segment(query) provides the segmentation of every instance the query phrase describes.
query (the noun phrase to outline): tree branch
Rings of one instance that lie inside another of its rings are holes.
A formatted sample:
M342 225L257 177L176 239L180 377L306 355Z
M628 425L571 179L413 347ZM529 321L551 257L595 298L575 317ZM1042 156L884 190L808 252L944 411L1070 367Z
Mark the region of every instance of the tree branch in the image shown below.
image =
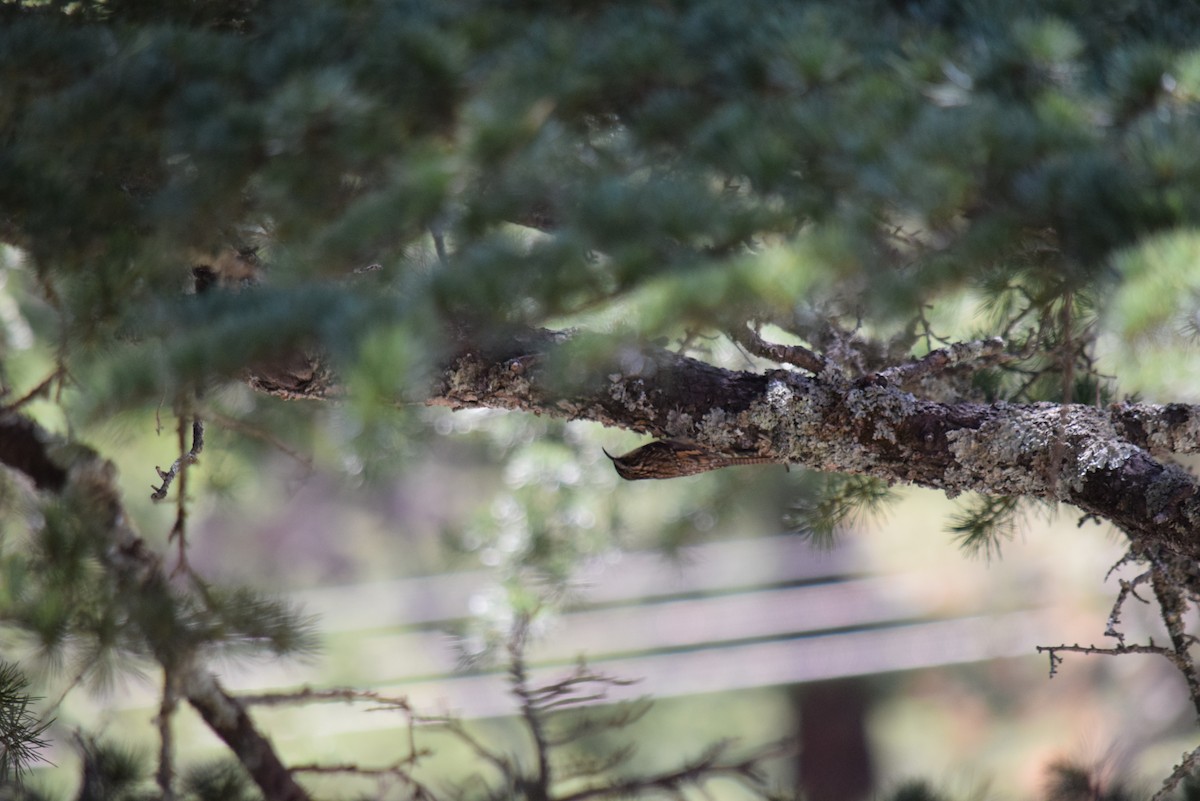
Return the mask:
M950 498L967 491L991 495L1027 496L1070 503L1123 529L1138 548L1153 543L1191 559L1200 559L1200 485L1183 468L1154 458L1148 448L1198 449L1200 418L1193 407L1122 404L1104 408L1076 404L944 403L918 398L877 374L850 382L828 371L817 378L782 369L759 373L724 369L659 347L626 345L579 371L572 362L569 333L524 329L482 343L466 332L434 380L424 402L451 408L502 408L569 419L584 419L665 439L694 443L715 454L806 466L817 471L865 475L945 491ZM974 356L991 359L998 344L985 340ZM933 368L918 360L910 370ZM331 384L314 397L329 396Z
M244 706L224 691L215 677L198 661L194 647L157 623L158 618L138 611L147 607L169 608L176 600L159 557L148 548L135 529L120 499L115 466L84 445L62 442L29 419L12 411L0 415L0 464L27 475L41 490L71 496L86 502L94 532L107 538L107 545L96 549L118 588L130 603L129 618L138 625L149 649L168 672L172 682L218 736L231 748L269 801L308 801L308 794L296 782L267 739L255 727Z
M835 365L825 357L807 348L797 345L791 346L768 342L762 339L759 333L740 326L734 326L729 332L732 339L752 354L782 364L789 364L819 375L830 369L836 369Z
M1187 453L1200 452L1200 406L1175 403L1169 404L1123 403L1110 406L1113 424L1124 439L1139 446L1156 452Z
M881 371L878 376L898 386L903 386L926 376L941 373L947 370L966 365L979 367L1005 360L1007 356L1004 351L1004 342L998 338L955 344L948 347L934 350L919 359Z

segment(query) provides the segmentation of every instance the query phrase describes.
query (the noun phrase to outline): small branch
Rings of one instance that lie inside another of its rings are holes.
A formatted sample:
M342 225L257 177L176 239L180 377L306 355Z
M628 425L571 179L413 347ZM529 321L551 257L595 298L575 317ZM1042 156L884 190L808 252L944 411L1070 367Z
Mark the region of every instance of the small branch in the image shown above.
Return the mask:
M1175 657L1172 661L1185 678L1194 710L1200 716L1200 679L1195 661L1188 650L1195 639L1186 633L1183 620L1186 609L1186 603L1171 571L1163 569L1152 570L1152 585L1160 607L1161 615L1172 643Z
M211 729L234 753L258 786L267 801L309 801L309 795L295 780L274 750L269 740L258 731L243 705L222 689L214 676L197 665L188 665L180 669L181 690L191 705Z
M328 774L349 773L364 776L396 776L408 779L407 770L412 766L403 759L401 762L388 766L371 768L363 767L353 763L329 764L314 763L295 765L289 769L294 773Z
M53 461L47 451L59 442L54 436L27 418L9 412L0 416L0 461L29 475L41 490L58 494L71 492L95 512L89 522L106 542L97 549L103 566L115 581L116 597L128 606L123 610L139 629L145 645L161 666L171 665L172 682L180 698L186 698L213 732L228 745L263 793L265 801L309 801L308 793L295 781L268 740L255 727L244 706L223 690L215 676L204 668L193 651L179 641L177 630L147 623L161 621L158 615L145 616L128 612L135 605L142 609L173 605L176 601L160 559L138 534L116 487L116 467L85 446L76 445L68 468ZM196 432L198 453L203 431Z
M1193 750L1182 755L1181 762L1175 766L1171 774L1165 779L1161 788L1151 797L1150 801L1165 801L1183 780L1193 775L1200 766L1200 746Z
M552 781L549 747L536 697L537 693L529 688L525 652L529 630L530 616L524 613L514 624L508 647L510 658L510 673L513 693L520 702L520 711L532 739L537 760L537 773L534 779L538 798L549 798Z
M429 789L412 777L411 771L421 759L432 755L432 751L426 748L417 749L414 731L416 724L427 722L413 714L407 698L387 696L377 692L347 688L319 690L306 686L296 691L241 696L237 699L245 705L265 705L272 706L297 703L326 702L369 702L377 704L376 710L391 711L400 710L407 718L408 740L408 755L388 766L370 768L351 763L333 764L312 763L293 766L289 769L292 773L329 774L347 773L365 777L395 777L404 782L412 791L411 799L433 799L434 795Z
M243 434L266 443L270 445L294 460L303 467L307 473L311 473L313 469L313 459L294 449L270 433L232 417L217 412L207 411L206 415L211 421L217 423L220 427Z
M957 343L947 347L934 350L917 360L886 369L876 374L895 386L902 386L929 375L939 374L951 369L965 366L980 367L1004 361L1011 357L1005 353L1005 342L998 338L962 343Z
M1150 580L1152 571L1147 571L1135 577L1132 581L1120 580L1120 590L1112 608L1104 635L1117 639L1119 645L1125 645L1124 634L1116 628L1121 622L1121 612L1124 604L1130 595L1144 603L1149 602L1138 596L1136 590L1138 586Z
M197 417L192 424L192 447L177 458L167 472L156 466L156 470L163 483L158 487L151 487L154 491L151 496L151 500L158 501L165 499L171 484L186 466L197 463L199 454L203 451L204 440L203 422ZM180 448L182 452L182 443Z
M418 753L413 753L408 757L388 766L371 768L348 763L325 765L314 763L294 766L290 769L294 773L306 773L316 775L350 774L362 777L395 778L406 784L411 791L409 798L413 801L432 801L436 796L423 784L411 775L412 770L420 758L431 755L428 750Z
M631 686L638 683L636 680L622 679L593 672L582 662L576 667L575 672L565 678L550 684L529 690L529 698L538 711L544 714L569 708L598 703L608 699L607 688ZM585 685L598 685L600 689L585 694L579 689Z
M174 766L174 745L171 721L177 706L177 700L171 667L163 665L163 690L157 721L160 740L159 761L156 778L161 794L162 801L173 801L175 794L173 788Z
M647 698L642 698L635 701L616 705L616 709L612 711L607 710L597 715L582 716L557 732L554 736L548 738L549 747L555 748L570 744L597 732L610 731L627 727L641 720L652 706L652 701Z
M579 754L575 755L568 761L563 761L559 769L561 780L568 781L586 779L600 776L616 769L627 763L636 750L634 744L630 744L605 755Z
M754 355L783 364L789 364L819 375L835 367L830 360L802 346L771 343L764 341L757 331L752 331L743 326L736 326L728 332L734 341Z
M1058 652L1065 652L1114 656L1129 654L1153 654L1162 656L1172 663L1177 669L1184 670L1177 653L1173 649L1155 645L1151 641L1149 645L1131 644L1122 644L1112 648L1097 646L1082 646L1077 643L1073 645L1061 644L1057 646L1036 646L1037 653L1048 653L1050 660L1050 677L1056 675L1058 666L1064 661Z
M3 411L14 411L40 397L48 397L50 389L56 380L62 381L67 375L65 368L59 366L50 375L20 398L0 408Z
M693 761L676 770L654 775L615 781L601 786L590 787L561 797L556 801L584 801L591 799L628 797L652 791L676 793L685 785L699 785L709 780L720 777L734 779L753 789L762 789L767 781L760 766L762 762L794 753L795 747L791 742L786 740L765 747L740 760L725 761L721 760L732 744L729 740L716 743Z
M177 509L176 518L168 538L168 542L175 541L177 545L177 562L171 576L191 572L187 559L187 540L186 531L187 509L187 465L193 463L203 446L203 430L201 421L197 419L192 422L193 445L188 453L189 459L182 460L178 469ZM177 426L178 446L179 452L183 453L186 446L186 427L184 418L180 415ZM169 483L164 479L163 491Z
M388 696L373 691L359 690L351 688L339 688L319 690L306 686L291 692L267 693L252 695L239 695L237 700L247 705L275 706L289 704L332 702L370 702L379 704L381 709L401 710L407 713L411 711L407 698Z
M428 716L419 716L416 721L422 723L443 726L446 731L458 739L472 750L477 757L489 763L503 776L509 779L516 779L516 771L513 764L507 759L490 750L480 741L468 732L459 720L450 717Z

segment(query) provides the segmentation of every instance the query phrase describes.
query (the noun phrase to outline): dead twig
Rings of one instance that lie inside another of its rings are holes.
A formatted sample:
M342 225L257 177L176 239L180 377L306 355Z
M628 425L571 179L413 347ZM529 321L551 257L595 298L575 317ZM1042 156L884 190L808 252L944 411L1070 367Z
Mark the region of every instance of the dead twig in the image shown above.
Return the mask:
M1171 774L1165 779L1161 788L1151 797L1150 801L1165 801L1183 780L1195 774L1200 765L1200 746L1193 750L1182 755L1181 762L1175 766Z
M830 360L805 347L798 345L785 345L768 342L762 339L758 330L752 331L746 327L736 326L728 332L733 340L754 355L783 364L789 364L819 375L834 366Z
M157 487L152 486L153 492L151 496L151 500L158 501L165 499L170 486L173 482L187 466L198 462L198 456L202 452L204 443L204 432L203 423L199 418L195 418L192 423L192 444L190 449L182 453L180 457L175 460L169 470L164 471L156 465L156 470L163 483ZM185 445L181 437L180 451ZM180 430L183 430L184 422L180 421Z
M969 366L977 368L1005 361L1011 358L1005 351L1005 342L998 337L970 342L959 343L932 351L918 359L880 371L876 376L896 386L902 386L929 375L939 374L951 369Z

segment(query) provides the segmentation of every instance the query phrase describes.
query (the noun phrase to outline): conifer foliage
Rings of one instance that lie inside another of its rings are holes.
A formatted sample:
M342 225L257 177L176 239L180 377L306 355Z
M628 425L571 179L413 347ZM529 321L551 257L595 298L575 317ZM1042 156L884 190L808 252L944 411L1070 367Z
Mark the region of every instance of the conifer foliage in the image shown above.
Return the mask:
M41 659L92 675L122 670L125 660L151 660L162 673L162 720L186 701L226 743L266 799L307 799L303 781L281 761L246 707L219 684L205 660L234 647L300 654L313 644L304 615L245 589L216 590L186 568L187 476L204 446L205 425L226 415L212 399L233 383L279 398L392 407L401 404L502 408L632 430L667 443L639 453L689 455L684 468L617 459L631 477L667 478L730 465L774 462L834 475L822 495L797 501L796 527L825 534L900 483L979 496L952 525L969 548L991 554L1030 504L1069 504L1126 534L1139 586L1160 605L1169 644L1132 645L1110 624L1115 646L1050 648L1053 666L1066 651L1159 653L1183 673L1200 716L1200 677L1185 620L1200 598L1200 484L1175 458L1200 451L1200 408L1192 403L1200 274L1200 5L1162 0L1091 4L1066 0L564 1L0 0L0 321L0 463L6 467L3 526L28 534L4 545L0 615L35 641ZM155 496L178 500L176 573L142 537L126 499L144 487L74 435L104 416L159 407L178 418L179 460L159 473ZM0 675L0 769L16 775L43 734L15 677ZM180 777L165 724L156 779L163 798L232 781L223 769ZM16 378L5 365L32 346L52 365L43 379ZM512 770L513 793L545 799L555 791ZM31 405L54 400L68 424L35 419ZM86 765L128 765L86 740ZM1165 784L1173 790L1199 759L1192 753ZM719 749L695 763L731 769ZM654 790L636 781L611 793Z

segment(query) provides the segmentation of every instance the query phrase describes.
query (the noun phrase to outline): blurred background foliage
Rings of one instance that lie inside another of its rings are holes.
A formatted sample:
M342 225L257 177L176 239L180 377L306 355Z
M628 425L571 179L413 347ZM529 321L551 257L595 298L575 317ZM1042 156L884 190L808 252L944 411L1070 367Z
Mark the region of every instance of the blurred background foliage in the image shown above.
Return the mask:
M750 322L773 324L778 339L832 348L831 322L897 358L956 340L1001 334L1026 358L1017 368L981 372L969 392L979 400L1098 402L1134 393L1163 402L1195 398L1200 194L1200 11L1193 3L951 0L544 2L0 0L0 289L0 386L7 404L44 385L22 408L49 428L87 442L118 463L138 527L166 554L175 509L148 502L154 468L178 457L173 418L198 412L208 421L208 445L191 482L192 564L201 575L266 593L487 567L497 582L458 623L466 662L501 650L515 615L538 613L547 629L575 597L570 578L578 565L622 551L776 534L784 525L826 536L891 507L884 486L767 468L721 472L663 486L619 486L604 456L636 441L592 426L488 412L450 413L420 405L457 320L486 332L507 324L577 328L587 333L561 369L586 370L629 341L658 341L726 367L762 367L722 334ZM60 774L116 782L106 797L140 797L147 768L84 737L72 751L67 731L76 724L147 742L146 719L62 694L77 680L102 687L148 665L145 644L130 635L132 608L99 573L85 518L68 500L49 508L8 479L0 487L6 658L21 659L46 686L46 714L60 716L54 762L83 766ZM923 563L971 577L979 593L1022 595L1051 584L1078 592L1074 579L1024 566L1003 590L956 563L951 538L992 557L1040 514L1010 499L965 504L956 518L926 498L905 525L882 529L907 543L928 527L954 529L912 549ZM159 610L201 642L237 640L279 655L310 653L302 611L240 594ZM291 403L255 394L239 382L242 369L299 346L328 354L349 389L338 405ZM975 711L975 753L1000 747L985 728L1042 742L1001 713L1014 701L979 685L1026 686L1042 666L880 679L878 686L946 684ZM777 689L712 698L708 725L676 699L662 705L704 744L732 731L773 737L793 727ZM942 726L933 752L963 735L880 688L882 776L894 780L946 765L907 744ZM219 262L231 248L254 254L254 275L223 274L221 291L196 295L189 267ZM183 779L195 797L238 797L219 765ZM864 563L885 572L915 557L876 532ZM1147 739L1178 737L1183 724L1158 701ZM1137 703L1105 699L1101 732L1115 731ZM1079 557L1062 545L1035 553L1058 567ZM1092 535L1095 569L1116 548ZM905 785L896 797L937 797L934 789ZM356 735L349 753L368 753L371 735ZM1090 667L1102 681L1126 668ZM1019 776L1020 794L1042 780ZM1162 749L1147 763L1165 773Z
M1137 312L1157 296L1146 280L1126 280L1143 258L1170 259L1168 244L1143 256L1143 236L1185 237L1200 208L1195 116L1200 59L1192 47L1197 12L1185 4L1134 2L1087 12L1072 3L937 2L568 4L416 3L9 3L0 45L5 141L0 183L6 238L24 247L74 354L112 372L96 394L134 403L186 376L228 373L257 348L314 340L353 363L363 338L392 327L416 356L438 349L439 315L538 324L614 307L623 330L651 337L763 319L790 323L799 302L864 317L870 333L890 333L935 301L964 294L986 303L1006 288L1040 310L1070 292L1112 311L1110 328L1128 338L1160 322ZM185 300L186 267L232 245L257 248L268 280L253 298ZM443 237L454 257L449 263L432 252L431 231ZM345 276L373 263L381 273L355 282Z

